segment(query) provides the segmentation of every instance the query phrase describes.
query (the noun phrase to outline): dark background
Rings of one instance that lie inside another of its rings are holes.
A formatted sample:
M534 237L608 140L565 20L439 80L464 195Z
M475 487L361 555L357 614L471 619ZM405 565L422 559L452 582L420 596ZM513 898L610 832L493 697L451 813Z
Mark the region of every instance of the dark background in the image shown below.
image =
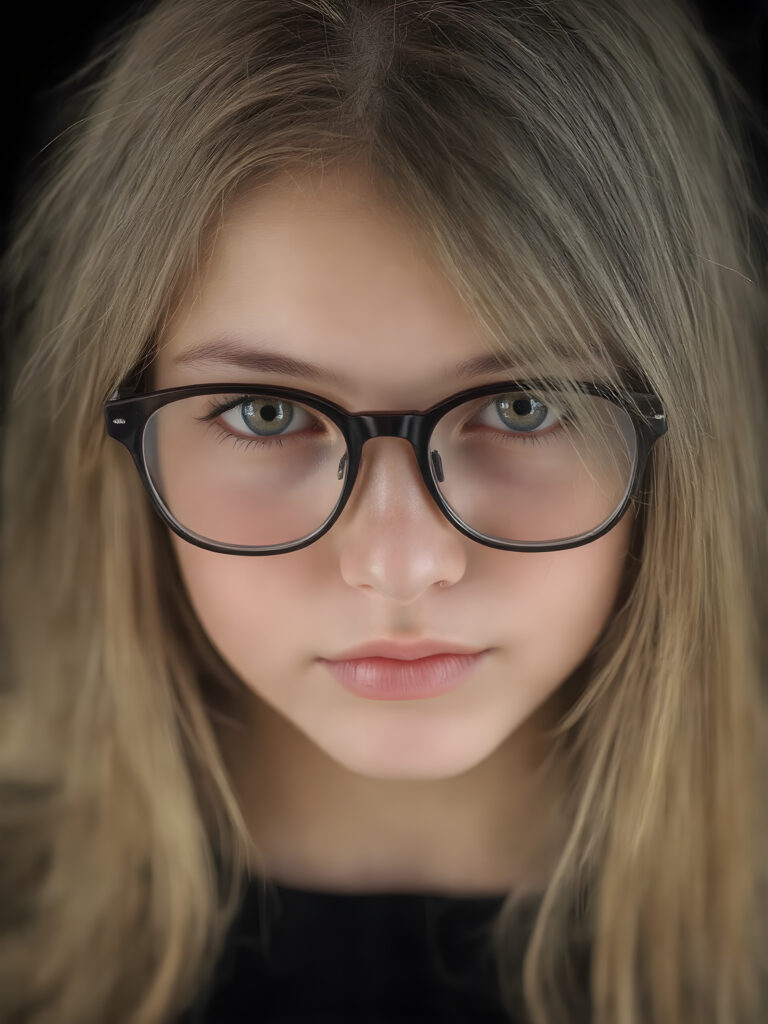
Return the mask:
M86 60L106 29L119 25L135 11L151 5L151 0L74 0L54 5L25 4L14 4L12 32L6 14L3 27L5 50L2 64L7 79L2 170L1 248L7 244L10 211L28 165L53 136L52 117L54 102L50 90ZM700 11L705 26L729 64L764 110L768 124L768 0L692 0ZM755 147L768 195L768 154L759 143Z

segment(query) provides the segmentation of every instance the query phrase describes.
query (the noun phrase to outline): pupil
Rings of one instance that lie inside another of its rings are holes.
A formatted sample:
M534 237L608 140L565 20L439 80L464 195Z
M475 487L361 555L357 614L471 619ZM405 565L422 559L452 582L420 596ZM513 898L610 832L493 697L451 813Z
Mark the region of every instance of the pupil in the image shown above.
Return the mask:
M277 413L274 405L269 405L264 407L261 414L263 419L270 423L276 417Z

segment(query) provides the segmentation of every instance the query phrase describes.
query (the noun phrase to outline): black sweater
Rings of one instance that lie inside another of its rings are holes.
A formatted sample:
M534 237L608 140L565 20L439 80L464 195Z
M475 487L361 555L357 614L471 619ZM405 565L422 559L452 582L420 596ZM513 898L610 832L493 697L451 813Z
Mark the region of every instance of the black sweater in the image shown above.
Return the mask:
M260 1024L303 1024L308 1021L341 1024L427 1024L432 1021L474 1024L520 1024L502 1009L490 943L490 926L505 897L501 896L445 896L411 893L342 893L302 890L252 879L227 939L225 950L217 965L212 990L201 994L177 1024L233 1024L246 1021Z

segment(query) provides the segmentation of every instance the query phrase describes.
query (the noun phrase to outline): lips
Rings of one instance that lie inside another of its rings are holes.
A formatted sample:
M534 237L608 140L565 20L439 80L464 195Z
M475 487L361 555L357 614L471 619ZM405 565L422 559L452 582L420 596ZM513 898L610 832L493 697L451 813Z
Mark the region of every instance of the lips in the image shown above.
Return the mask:
M444 639L424 639L409 643L387 640L376 640L349 649L339 654L323 659L332 662L347 662L363 659L380 658L407 661L433 657L437 655L476 655L484 649L462 645Z
M487 650L472 654L439 654L416 659L369 658L334 661L319 659L345 689L358 696L374 700L413 700L441 696L459 687L471 674L473 670L488 654Z

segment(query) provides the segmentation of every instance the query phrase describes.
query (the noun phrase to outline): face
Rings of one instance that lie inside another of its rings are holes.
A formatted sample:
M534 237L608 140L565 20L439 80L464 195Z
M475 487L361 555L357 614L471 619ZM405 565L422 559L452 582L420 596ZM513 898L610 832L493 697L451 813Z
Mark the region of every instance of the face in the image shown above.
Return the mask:
M203 631L256 698L340 767L369 778L434 780L463 774L488 758L544 704L587 656L610 616L619 588L632 526L631 512L598 541L568 550L538 553L505 551L484 546L458 532L436 507L420 475L412 447L400 438L378 438L365 444L356 486L339 519L323 537L299 551L262 557L228 555L201 549L170 533L184 582ZM160 343L153 384L159 388L201 383L258 381L316 392L352 411L423 409L460 390L510 378L509 372L487 373L473 380L445 378L446 369L488 352L478 330L452 288L402 225L382 207L364 179L350 171L319 180L287 181L231 207L216 238L213 255L198 286L189 292ZM490 652L458 689L430 700L369 700L346 691L318 659L336 657L352 646L381 639L437 638ZM341 379L336 383L286 374L255 374L221 361L175 365L176 358L201 343L225 335L321 365Z

